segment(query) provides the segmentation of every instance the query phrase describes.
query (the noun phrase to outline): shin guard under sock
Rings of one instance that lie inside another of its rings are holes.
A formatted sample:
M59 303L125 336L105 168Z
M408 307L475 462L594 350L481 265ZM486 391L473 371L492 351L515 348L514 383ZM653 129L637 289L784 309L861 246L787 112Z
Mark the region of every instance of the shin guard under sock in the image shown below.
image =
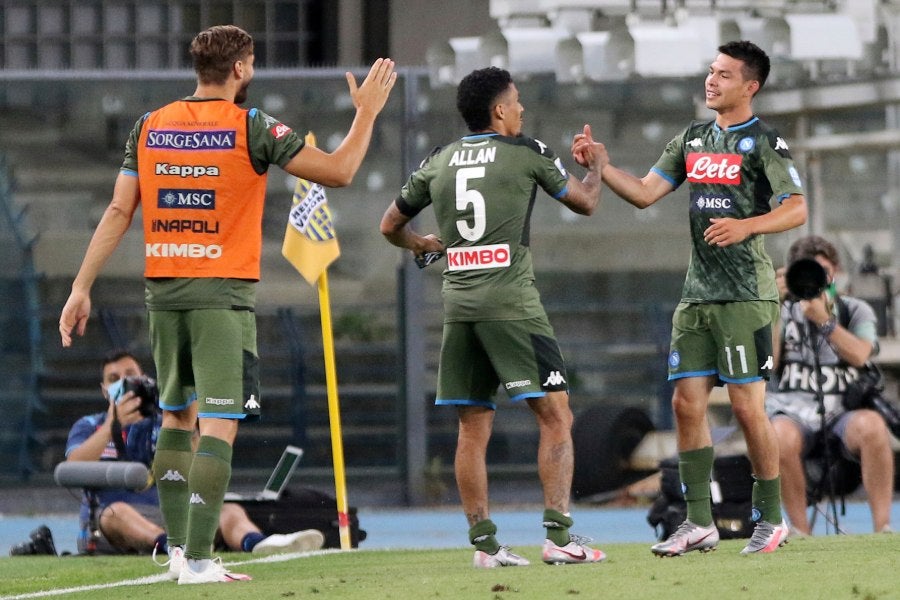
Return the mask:
M230 482L232 450L231 446L223 440L209 436L202 436L191 468L189 479L190 494L187 544L185 554L190 559L206 559L212 557L212 547L217 529L225 493Z
M781 524L783 519L781 511L781 497L780 476L774 479L768 480L754 479L752 490L752 520L755 522L761 520L766 521L777 526Z
M152 469L153 476L156 483L161 512L167 535L168 544L183 546L187 541L189 496L188 478L193 458L191 442L192 432L178 429L162 428L159 433Z
M714 449L711 446L679 453L679 473L682 485L682 489L687 506L687 519L697 525L706 527L712 524L713 520L712 516L710 480L714 456Z

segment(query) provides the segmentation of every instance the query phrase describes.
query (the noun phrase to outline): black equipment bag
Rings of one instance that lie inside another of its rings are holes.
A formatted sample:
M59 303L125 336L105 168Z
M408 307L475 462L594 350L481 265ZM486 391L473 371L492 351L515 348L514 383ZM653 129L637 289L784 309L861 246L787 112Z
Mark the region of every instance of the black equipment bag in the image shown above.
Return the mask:
M749 459L743 455L715 457L713 467L713 480L718 487L721 497L721 502L712 504L713 518L722 539L747 538L752 535L754 524L751 520L752 470ZM668 538L686 518L687 511L681 488L677 456L660 461L661 477L661 487L660 494L654 502L647 516L648 523L655 529L660 540Z
M251 520L258 525L265 535L290 533L307 529L317 529L325 535L324 548L340 548L340 536L336 501L334 497L315 490L304 488L284 489L279 500L265 501L237 501L246 511ZM348 507L348 516L350 520L350 535L352 548L357 548L360 542L366 539L366 531L360 528L356 507Z

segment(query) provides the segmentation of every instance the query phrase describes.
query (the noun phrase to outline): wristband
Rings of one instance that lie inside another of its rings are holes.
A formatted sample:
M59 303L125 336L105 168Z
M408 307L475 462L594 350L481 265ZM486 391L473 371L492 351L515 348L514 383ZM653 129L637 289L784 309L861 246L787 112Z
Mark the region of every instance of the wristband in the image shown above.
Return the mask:
M835 318L831 317L824 323L818 327L821 336L825 338L829 338L833 333L837 325Z

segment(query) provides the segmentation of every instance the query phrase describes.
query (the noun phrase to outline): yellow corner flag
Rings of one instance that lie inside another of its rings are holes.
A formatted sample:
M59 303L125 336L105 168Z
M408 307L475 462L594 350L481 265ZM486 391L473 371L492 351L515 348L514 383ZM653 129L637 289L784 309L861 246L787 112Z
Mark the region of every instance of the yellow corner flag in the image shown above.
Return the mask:
M323 185L298 178L293 195L293 202L289 217L282 249L283 256L291 263L310 285L314 285L330 264L340 256L340 250ZM312 146L317 145L314 133L310 132L305 137L306 143Z
M295 187L293 201L282 250L283 255L312 286L317 282L320 307L328 405L335 479L336 499L341 549L346 550L352 548L350 529L349 504L347 498L342 436L328 285L327 268L341 254L328 207L324 189L320 184L299 179ZM315 135L310 131L306 137L306 143L315 147Z

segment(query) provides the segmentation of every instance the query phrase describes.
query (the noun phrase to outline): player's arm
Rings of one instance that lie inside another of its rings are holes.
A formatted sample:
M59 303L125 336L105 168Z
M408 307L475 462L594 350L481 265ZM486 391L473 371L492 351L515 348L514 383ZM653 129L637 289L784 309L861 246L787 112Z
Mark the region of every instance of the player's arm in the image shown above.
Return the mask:
M116 181L112 199L105 211L93 235L79 270L72 284L72 290L60 316L59 329L63 347L71 346L73 330L79 336L83 335L91 311L90 291L94 282L105 264L129 228L140 201L140 193L138 179L134 174L120 172Z
M650 171L642 179L611 164L607 164L602 171L603 182L617 195L627 202L640 209L648 207L673 190L674 186L670 182L654 171Z
M572 155L576 162L582 166L589 168L592 160L596 161L603 181L615 194L636 207L642 209L653 204L662 197L673 190L676 186L654 171L650 171L644 178L639 178L612 165L609 160L608 152L604 144L593 140L590 125L585 125L582 133L574 135L572 147Z
M704 238L709 245L728 246L743 241L752 235L782 232L803 225L806 221L808 213L805 197L799 194L792 194L786 198L774 209L767 213L745 219L721 218L713 218L709 220L711 224L704 233Z
M389 205L382 218L380 228L382 234L392 245L410 250L417 256L430 252L444 252L444 246L434 234L421 235L412 230L409 224L412 218L402 212L395 201Z
M348 72L346 76L356 110L356 114L350 129L342 142L334 151L329 153L306 144L284 167L285 170L293 175L331 187L343 187L349 185L361 165L369 146L376 118L384 106L398 75L394 71L394 62L389 59L377 59L373 65L364 81L358 88L354 76Z

